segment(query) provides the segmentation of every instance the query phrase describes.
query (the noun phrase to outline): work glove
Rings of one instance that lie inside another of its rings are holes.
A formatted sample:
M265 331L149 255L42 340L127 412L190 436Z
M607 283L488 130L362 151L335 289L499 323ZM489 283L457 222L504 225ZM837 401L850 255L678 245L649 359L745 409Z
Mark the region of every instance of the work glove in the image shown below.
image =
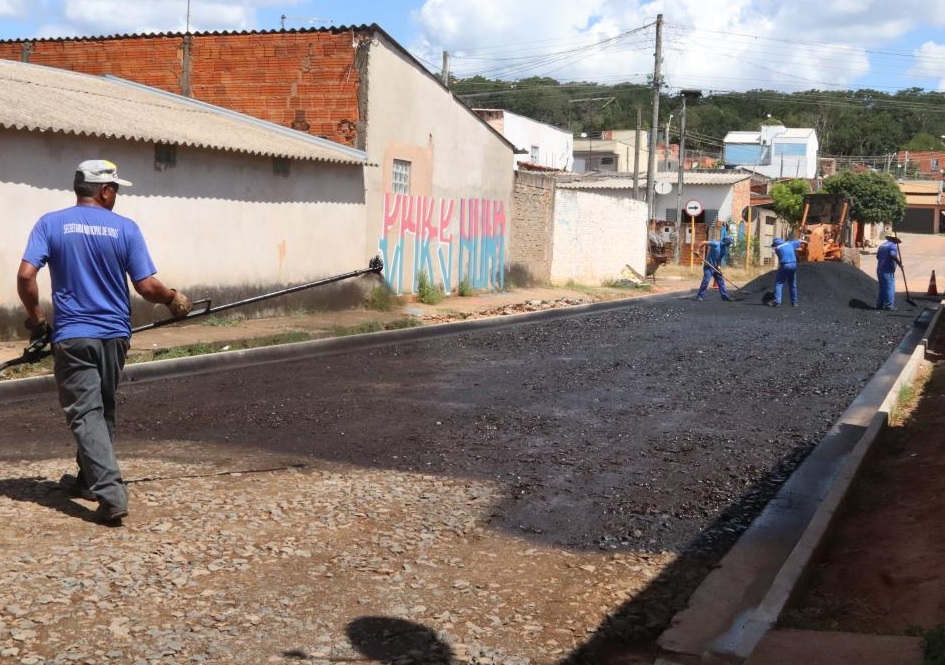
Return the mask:
M29 332L29 343L28 350L35 351L40 350L50 343L52 330L45 318L35 323L28 318L25 322L24 325Z
M186 317L192 311L193 305L189 298L175 289L172 289L173 297L165 304L169 310L173 318L178 319Z

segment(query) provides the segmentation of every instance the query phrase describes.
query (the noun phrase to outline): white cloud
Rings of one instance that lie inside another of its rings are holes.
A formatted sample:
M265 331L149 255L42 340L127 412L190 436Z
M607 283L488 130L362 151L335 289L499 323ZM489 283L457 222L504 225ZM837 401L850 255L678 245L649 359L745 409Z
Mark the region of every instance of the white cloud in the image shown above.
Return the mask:
M422 36L414 46L424 60L438 63L441 50L451 51L454 73L460 77L480 73L489 77L513 79L539 75L568 80L645 82L653 73L654 29L630 35L605 47L593 45L654 22L657 13L665 14L663 76L670 88L692 87L713 90L745 90L755 88L790 90L846 88L870 70L869 50L888 44L922 25L945 22L945 3L940 0L795 0L789 3L776 0L497 0L428 0L413 14Z
M18 18L27 16L26 0L0 0L0 17Z
M945 45L932 42L924 42L914 53L917 63L908 71L908 75L920 79L928 79L937 80L936 91L945 92L945 75L943 71L945 67Z

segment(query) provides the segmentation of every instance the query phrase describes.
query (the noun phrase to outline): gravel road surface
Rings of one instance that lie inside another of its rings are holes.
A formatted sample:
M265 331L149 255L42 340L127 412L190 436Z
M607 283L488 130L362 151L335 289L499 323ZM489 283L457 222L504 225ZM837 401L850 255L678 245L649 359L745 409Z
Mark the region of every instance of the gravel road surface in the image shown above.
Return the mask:
M875 312L863 305L875 301L875 281L852 266L804 263L800 269L801 307L770 308L762 304L774 278L770 273L742 287L738 301L642 298L608 311L225 372L124 385L119 416L119 454L131 494L131 515L120 529L107 529L88 520L94 505L66 497L52 482L72 467L73 445L52 394L0 405L0 515L8 522L0 539L0 661L16 663L249 663L340 662L599 663L620 652L623 662L647 662L650 644L720 556L847 406L913 324L915 311Z

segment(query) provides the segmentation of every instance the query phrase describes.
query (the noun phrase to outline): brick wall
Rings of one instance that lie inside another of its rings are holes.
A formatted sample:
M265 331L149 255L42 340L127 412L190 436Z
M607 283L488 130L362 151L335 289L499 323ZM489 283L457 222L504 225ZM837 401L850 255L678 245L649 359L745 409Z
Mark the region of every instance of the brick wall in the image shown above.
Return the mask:
M508 259L509 269L509 281L522 286L544 284L550 282L552 258L552 240L554 216L554 201L555 181L553 176L516 171L512 209L512 222L510 226Z
M187 94L187 87L195 99L257 117L287 127L291 127L341 143L358 147L357 129L360 121L358 109L359 73L355 61L360 35L352 32L303 31L289 32L122 37L63 40L12 41L0 43L0 59L23 60L25 45L30 63L61 68L96 75L108 74L178 94Z

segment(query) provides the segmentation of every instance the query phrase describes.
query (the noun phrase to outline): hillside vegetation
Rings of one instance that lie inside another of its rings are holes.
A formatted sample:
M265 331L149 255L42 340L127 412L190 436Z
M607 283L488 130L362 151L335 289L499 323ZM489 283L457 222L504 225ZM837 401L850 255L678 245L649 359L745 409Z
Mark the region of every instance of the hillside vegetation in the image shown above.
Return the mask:
M755 89L744 93L706 94L700 101L688 104L686 141L688 149L719 155L726 132L741 130L757 131L762 124L778 122L788 127L811 127L817 131L822 156L861 157L868 161L889 162L889 156L899 150L945 150L945 94L914 88L890 94L873 90L781 92ZM562 83L548 77L537 77L511 82L477 77L451 80L451 88L458 97L472 108L501 108L574 133L616 129L635 129L637 122L637 110L641 108L643 129L649 128L651 120L652 87L631 84L604 85L586 82ZM670 114L675 114L670 131L671 142L678 140L681 98L663 94L660 104L660 136L661 140Z

